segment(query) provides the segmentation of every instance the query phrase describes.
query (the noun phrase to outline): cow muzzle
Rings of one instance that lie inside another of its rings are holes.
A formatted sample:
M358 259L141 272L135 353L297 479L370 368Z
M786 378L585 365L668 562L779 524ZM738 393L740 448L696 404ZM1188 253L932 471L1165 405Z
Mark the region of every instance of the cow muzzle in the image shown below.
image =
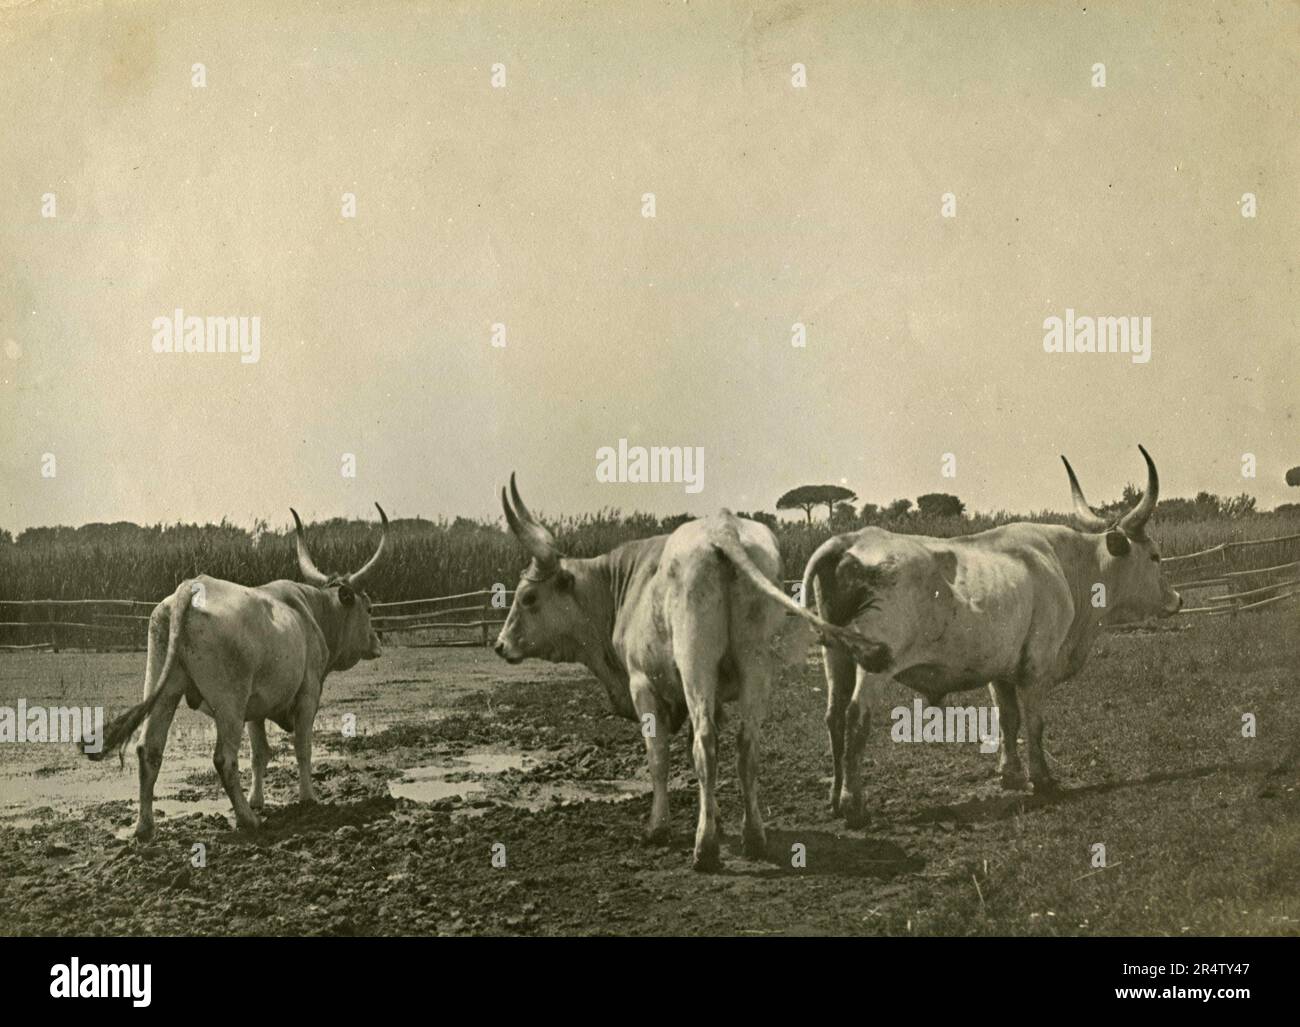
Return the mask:
M1183 605L1183 599L1180 593L1171 590L1170 595L1166 598L1162 608L1162 616L1171 616L1179 612Z
M523 662L524 656L516 651L502 638L499 636L494 646L494 651L498 657L502 658L509 664L514 665Z

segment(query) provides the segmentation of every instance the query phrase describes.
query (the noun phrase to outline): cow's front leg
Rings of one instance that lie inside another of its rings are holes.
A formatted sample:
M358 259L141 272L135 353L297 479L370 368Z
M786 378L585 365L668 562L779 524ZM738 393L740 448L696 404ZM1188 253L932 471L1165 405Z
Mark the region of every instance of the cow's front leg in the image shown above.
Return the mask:
M312 734L317 710L319 687L315 688L304 688L304 694L295 711L294 726L294 746L299 772L300 803L315 803L317 799L312 781Z
M253 761L254 783L249 805L256 810L261 810L264 805L264 778L270 755L270 749L263 720L251 720L247 724L251 744Z
M651 812L643 837L648 845L668 845L670 840L668 793L669 761L669 738L666 717L646 675L635 671L630 674L631 696L645 744L653 791Z
M1025 726L1028 754L1030 782L1035 793L1045 795L1055 794L1058 788L1048 769L1042 745L1044 723L1042 713L1047 690L1044 682L1036 681L1032 683L1018 685L1016 690L1021 718Z
M1020 790L1026 788L1026 781L1018 750L1018 737L1020 718L1015 686L1005 682L991 682L989 688L998 710L999 746L999 760L998 765L1001 787L1007 790Z

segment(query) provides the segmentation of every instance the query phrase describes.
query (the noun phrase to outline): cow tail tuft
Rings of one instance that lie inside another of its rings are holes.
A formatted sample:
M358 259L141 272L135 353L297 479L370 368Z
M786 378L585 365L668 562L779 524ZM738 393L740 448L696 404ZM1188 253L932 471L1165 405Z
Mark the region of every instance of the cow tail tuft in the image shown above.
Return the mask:
M149 700L139 703L112 720L105 726L103 738L99 748L95 751L90 750L91 741L80 742L81 751L91 760L97 762L121 748L146 718L153 703L153 696Z
M89 751L90 741L82 741L79 746L83 754L97 763L113 752L121 749L147 717L164 689L174 663L181 624L188 601L189 592L184 582L171 597L169 629L166 641L167 648L162 669L154 687L145 700L131 707L105 725L103 737L96 751ZM151 622L150 646L152 650L156 640Z

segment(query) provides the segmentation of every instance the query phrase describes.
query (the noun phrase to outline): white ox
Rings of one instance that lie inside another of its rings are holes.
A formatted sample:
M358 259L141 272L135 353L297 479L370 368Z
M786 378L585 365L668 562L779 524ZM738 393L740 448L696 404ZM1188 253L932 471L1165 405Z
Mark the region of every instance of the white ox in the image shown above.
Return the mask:
M377 503L384 530L378 547L368 562L353 574L328 576L317 569L309 554L298 515L294 511L298 563L306 583L283 580L252 588L202 575L186 581L154 608L150 620L143 701L105 725L102 751L85 754L96 761L122 746L144 722L143 740L137 748L140 793L135 836L144 841L154 834L153 792L172 718L181 699L215 719L217 736L213 763L233 806L238 827L254 831L261 823L254 809L263 805L263 781L270 753L264 721L269 718L294 735L301 802L315 802L311 778L312 729L326 675L380 655L380 642L370 622L370 600L361 587L385 548L387 517ZM244 723L248 722L254 762L254 786L251 804L244 796L239 779L238 754Z
M1029 777L1036 793L1055 789L1042 752L1044 698L1050 687L1081 670L1098 632L1109 621L1176 612L1183 601L1161 576L1159 553L1144 528L1156 505L1159 485L1156 469L1145 449L1139 446L1148 468L1148 487L1133 509L1112 523L1097 515L1088 505L1066 458L1078 528L1046 524L1016 523L965 536L941 538L898 534L872 527L828 539L810 558L803 579L805 603L813 595L820 615L833 624L844 625L888 649L887 666L865 669L838 646L823 647L828 696L826 719L834 761L830 805L854 827L863 823L860 763L871 710L883 705L883 684L892 678L938 705L947 694L988 686L998 709L1001 735L999 766L1003 788L1025 787L1016 734L1023 722L1028 743Z
M550 532L534 518L520 499L512 474L510 498L501 492L508 525L532 558L517 587L511 609L494 650L511 664L530 658L586 665L605 687L615 713L642 723L653 786L653 802L645 840L657 845L668 842L668 740L689 716L693 732L693 757L699 785L699 809L693 861L696 870L713 871L720 863L720 834L715 794L717 730L723 701L739 702L738 771L743 803L743 852L753 859L766 851L757 787L760 737L772 676L780 659L772 644L784 632L786 607L810 622L821 637L852 649L868 665L878 656L878 649L826 624L781 592L781 559L769 528L727 512L683 524L670 534L629 542L593 559L562 557Z

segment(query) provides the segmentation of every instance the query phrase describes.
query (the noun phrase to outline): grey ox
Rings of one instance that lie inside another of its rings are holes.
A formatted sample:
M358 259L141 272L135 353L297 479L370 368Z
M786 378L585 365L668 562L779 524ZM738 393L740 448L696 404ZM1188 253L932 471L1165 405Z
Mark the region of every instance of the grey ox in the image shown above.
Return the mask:
M1055 789L1042 749L1044 699L1050 687L1075 675L1084 665L1096 636L1106 622L1177 612L1183 600L1163 579L1157 547L1144 531L1158 501L1157 469L1144 448L1139 447L1148 467L1148 487L1133 508L1112 523L1089 508L1072 468L1063 456L1073 494L1075 527L1020 522L965 536L945 538L903 535L872 527L828 539L810 558L803 578L803 601L814 595L817 611L831 624L848 626L888 651L887 661L865 668L836 644L823 647L828 696L826 719L834 761L830 804L853 827L864 823L860 766L871 710L884 704L883 685L891 678L939 705L947 694L988 686L998 709L1000 726L999 771L1004 789L1025 787L1016 738L1023 723L1028 745L1029 778L1036 793Z
M629 542L593 559L566 558L559 552L552 534L534 518L520 498L512 474L509 498L501 491L507 524L531 557L494 650L511 664L530 658L586 665L604 686L615 713L641 722L653 786L653 801L645 840L658 845L668 842L668 741L689 716L700 799L693 862L695 870L712 871L720 865L716 748L722 702L739 701L738 770L743 803L743 853L754 859L765 853L765 835L757 793L760 735L773 673L779 662L787 608L805 619L823 639L845 647L867 665L879 658L879 648L826 624L781 591L781 562L775 539L767 527L724 510L717 515L685 523L670 534Z
M293 735L299 773L299 797L304 804L315 801L311 778L312 731L326 675L380 656L380 641L370 622L370 601L362 585L379 560L386 543L387 517L376 503L384 527L378 547L363 567L352 574L328 576L317 569L309 553L300 520L295 512L297 558L305 583L281 579L259 587L248 587L202 575L186 581L154 608L150 620L143 700L106 725L102 751L86 754L94 761L121 747L144 722L143 740L137 748L139 771L139 811L134 835L143 841L154 834L153 790L171 723L180 699L215 719L217 737L213 761L241 829L260 828L264 776L270 753L264 722L268 718ZM251 804L245 797L239 782L238 752L245 722L249 727L253 755L254 785Z

